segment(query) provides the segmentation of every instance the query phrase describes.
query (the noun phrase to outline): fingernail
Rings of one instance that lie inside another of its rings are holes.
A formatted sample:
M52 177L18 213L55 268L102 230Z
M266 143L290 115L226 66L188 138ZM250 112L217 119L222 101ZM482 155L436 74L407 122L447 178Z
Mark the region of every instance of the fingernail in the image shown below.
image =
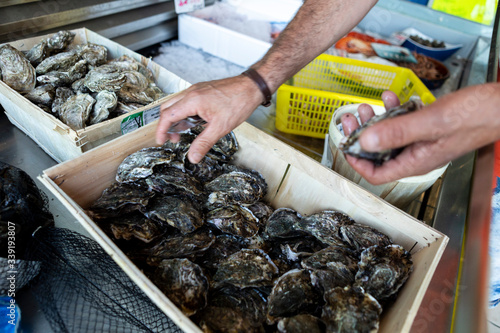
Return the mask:
M191 163L196 164L200 162L203 156L199 153L195 152L188 156L188 157Z

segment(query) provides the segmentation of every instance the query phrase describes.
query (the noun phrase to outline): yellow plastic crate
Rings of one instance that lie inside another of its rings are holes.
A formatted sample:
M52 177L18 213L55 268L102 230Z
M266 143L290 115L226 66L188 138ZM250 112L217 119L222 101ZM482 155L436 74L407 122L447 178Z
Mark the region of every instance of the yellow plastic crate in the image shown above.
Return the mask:
M376 64L358 60L322 54L306 66L285 84L281 85L277 92L276 115L276 128L282 132L319 138L324 138L328 131L333 112L339 107L354 103L366 103L383 106L381 95L383 91L390 90L396 93L403 104L413 95L419 96L426 105L434 102L435 98L427 88L410 69L400 67Z

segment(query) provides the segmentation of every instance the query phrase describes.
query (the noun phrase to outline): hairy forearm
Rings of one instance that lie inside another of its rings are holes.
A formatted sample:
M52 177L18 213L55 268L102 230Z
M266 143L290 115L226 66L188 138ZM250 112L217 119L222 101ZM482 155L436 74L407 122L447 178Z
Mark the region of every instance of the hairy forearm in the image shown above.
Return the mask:
M358 24L366 14L375 4L377 0L306 0L299 10L294 18L276 40L267 54L258 62L251 67L256 69L266 81L272 92L276 91L278 87L321 53L327 49Z

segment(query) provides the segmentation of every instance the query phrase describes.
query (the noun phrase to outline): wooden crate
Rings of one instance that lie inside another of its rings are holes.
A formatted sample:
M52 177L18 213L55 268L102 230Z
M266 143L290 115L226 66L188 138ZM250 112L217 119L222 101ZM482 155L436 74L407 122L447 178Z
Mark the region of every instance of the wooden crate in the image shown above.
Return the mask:
M133 114L144 112L153 115L158 112L161 104L166 100L168 96L127 114L78 130L74 130L52 115L44 111L0 80L0 103L4 109L10 121L30 137L53 158L59 162L72 159L97 146L121 135L121 123L123 119ZM153 72L156 83L165 93L172 94L187 88L190 84L152 61L100 35L85 28L70 30L76 34L72 44L79 44L90 42L105 46L108 50L108 58L112 59L127 55L139 61ZM27 51L41 40L53 34L20 40L9 44L22 51Z
M400 210L296 150L250 125L245 122L234 131L241 149L235 155L235 164L258 170L265 178L269 186L266 200L270 202L274 208L283 207L290 207L303 214L310 214L325 209L336 209L349 215L359 222L374 227L388 235L396 242L412 252L414 264L414 270L392 306L384 310L380 325L380 332L404 332L409 331L416 313L448 240L446 236ZM74 159L45 170L39 178L69 210L86 229L151 299L185 332L202 332L199 328L186 317L124 254L113 242L86 214L85 209L101 195L102 191L114 181L117 167L126 156L144 147L155 146L154 135L156 123L152 123L136 131L123 136L105 144Z

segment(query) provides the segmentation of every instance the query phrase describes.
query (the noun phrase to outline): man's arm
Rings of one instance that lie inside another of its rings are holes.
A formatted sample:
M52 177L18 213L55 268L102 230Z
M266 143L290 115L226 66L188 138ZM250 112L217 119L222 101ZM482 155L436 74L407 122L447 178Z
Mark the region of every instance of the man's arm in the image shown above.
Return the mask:
M265 80L272 93L276 91L281 84L320 54L353 28L375 4L377 0L306 0L288 26L279 36L269 51L262 59L252 66ZM198 115L207 122L205 129L193 142L188 153L189 160L193 163L198 163L217 141L247 119L251 114L263 101L264 97L255 82L247 76L240 75L225 79L198 83L181 92L161 106L161 114L156 133L156 140L159 145L168 139L177 140L179 135L167 135L168 128L175 122L191 116Z

